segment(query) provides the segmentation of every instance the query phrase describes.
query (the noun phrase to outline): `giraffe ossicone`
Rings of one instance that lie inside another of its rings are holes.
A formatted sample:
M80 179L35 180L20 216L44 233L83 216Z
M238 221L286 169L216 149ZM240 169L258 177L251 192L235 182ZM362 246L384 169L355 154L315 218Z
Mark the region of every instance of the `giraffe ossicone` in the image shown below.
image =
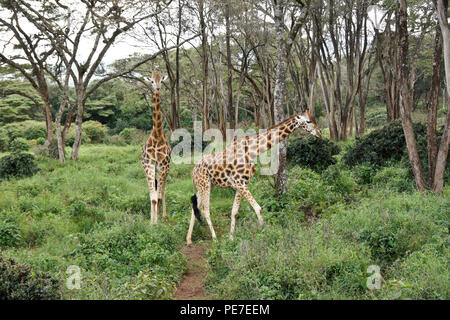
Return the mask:
M210 218L210 192L213 187L232 188L236 190L231 216L230 236L231 240L234 234L236 218L242 197L246 199L255 211L260 225L264 224L262 209L253 197L248 188L248 184L256 170L255 162L257 157L288 137L296 128L301 128L318 138L322 137L321 132L309 110L303 113L297 114L266 130L253 135L235 137L231 143L222 151L206 155L194 166L192 176L194 188L194 193L191 199L192 209L190 224L186 239L189 246L192 242L192 232L196 218L200 220L200 211L204 216L212 234L212 239L217 238ZM198 193L195 194L195 187Z

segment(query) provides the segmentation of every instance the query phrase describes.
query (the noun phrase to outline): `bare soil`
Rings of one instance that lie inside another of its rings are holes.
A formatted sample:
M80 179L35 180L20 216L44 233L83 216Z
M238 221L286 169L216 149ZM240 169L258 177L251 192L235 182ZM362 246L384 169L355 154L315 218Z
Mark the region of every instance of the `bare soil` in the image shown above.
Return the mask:
M197 245L186 246L182 249L182 253L188 258L188 268L187 272L183 277L179 286L173 297L176 300L198 300L207 299L204 285L206 273L206 254L207 246L204 244L195 244Z

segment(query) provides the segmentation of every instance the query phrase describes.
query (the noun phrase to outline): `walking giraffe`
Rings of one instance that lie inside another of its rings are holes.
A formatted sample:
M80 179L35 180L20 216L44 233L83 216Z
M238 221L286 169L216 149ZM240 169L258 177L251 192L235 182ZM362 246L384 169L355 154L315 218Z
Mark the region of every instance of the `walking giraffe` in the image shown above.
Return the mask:
M198 193L191 196L192 210L190 224L186 239L188 245L192 244L191 237L196 217L202 223L200 210L201 210L211 231L212 237L215 241L216 235L210 217L210 191L213 186L224 188L232 188L236 190L231 216L230 238L233 239L236 217L239 209L241 198L244 197L250 203L256 214L261 227L263 224L263 218L261 214L262 210L251 194L248 188L248 184L256 170L255 161L258 155L268 150L276 144L287 138L294 130L300 127L315 136L321 138L321 133L313 117L307 109L306 112L292 116L275 126L270 128L263 132L248 136L235 137L232 143L227 146L223 151L204 156L194 167L192 177L193 175L194 193L196 186Z
M162 121L160 105L160 95L161 81L163 81L162 76L160 71L152 71L152 76L151 80L153 87L153 104L154 108L153 113L153 127L149 137L142 151L142 162L146 175L148 185L150 190L151 212L151 224L156 224L158 220L158 216L160 207L160 202L162 202L163 212L163 217L166 217L166 213L165 190L167 178L170 170L171 155L171 149L166 140L162 127ZM158 172L159 184L156 175Z

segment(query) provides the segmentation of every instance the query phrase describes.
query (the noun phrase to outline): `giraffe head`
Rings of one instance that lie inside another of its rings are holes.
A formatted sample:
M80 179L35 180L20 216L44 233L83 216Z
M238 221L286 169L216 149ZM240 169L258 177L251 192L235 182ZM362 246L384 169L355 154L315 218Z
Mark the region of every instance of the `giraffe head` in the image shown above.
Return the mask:
M310 112L308 108L304 113L296 115L296 119L298 124L298 126L302 128L313 135L319 138L323 137L322 136L320 129L317 124L315 120L315 118Z
M158 91L161 89L161 82L167 79L167 76L162 77L161 71L154 71L153 69L152 73L152 77L150 79L151 82L153 87L153 90Z

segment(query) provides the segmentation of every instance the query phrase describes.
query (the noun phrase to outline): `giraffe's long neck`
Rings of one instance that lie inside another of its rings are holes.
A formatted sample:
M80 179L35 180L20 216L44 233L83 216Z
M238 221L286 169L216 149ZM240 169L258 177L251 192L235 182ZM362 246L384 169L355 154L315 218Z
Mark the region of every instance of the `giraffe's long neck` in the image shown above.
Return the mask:
M265 152L270 149L275 145L284 140L293 132L300 126L296 118L297 115L295 115L270 128L263 132L247 137L244 141L246 140L248 144L248 150L250 161L254 161L258 155Z
M153 96L153 104L154 108L153 113L153 124L152 135L155 137L163 137L162 122L161 112L160 105L160 92L159 90L155 90Z

